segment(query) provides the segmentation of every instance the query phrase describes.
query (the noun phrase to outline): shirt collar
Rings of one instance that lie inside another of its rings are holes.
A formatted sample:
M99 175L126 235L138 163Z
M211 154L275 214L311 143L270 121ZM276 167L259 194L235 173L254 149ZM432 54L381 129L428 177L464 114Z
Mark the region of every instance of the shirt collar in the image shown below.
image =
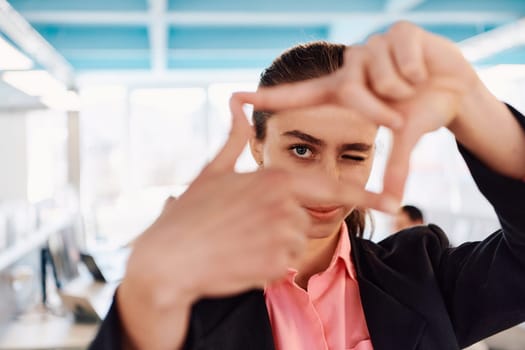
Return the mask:
M351 260L351 245L348 231L345 221L341 226L340 232L340 236L338 244L334 252L334 255L328 269L332 269L335 264L340 260L344 262L346 270L348 274L352 279L356 280L356 275L355 270L353 264Z
M355 269L350 257L351 253L351 244L349 236L347 227L344 221L339 232L339 240L335 250L331 261L328 267L325 271L333 270L339 261L342 261L344 264L346 272L351 279L356 280L356 276ZM294 281L296 274L297 276L298 271L293 268L289 268L286 275L285 280L289 282Z

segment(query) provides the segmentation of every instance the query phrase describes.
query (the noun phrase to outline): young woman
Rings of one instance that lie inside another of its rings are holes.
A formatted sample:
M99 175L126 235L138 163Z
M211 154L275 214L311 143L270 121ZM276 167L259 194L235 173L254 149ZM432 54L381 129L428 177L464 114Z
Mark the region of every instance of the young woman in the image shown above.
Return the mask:
M403 22L384 35L373 38L363 46L350 48L321 42L295 47L281 55L262 75L258 93L238 93L231 102L234 119L231 135L224 148L177 202L169 203L157 221L138 239L129 262L127 274L116 295L115 302L91 348L96 349L138 348L151 349L376 349L459 349L525 320L525 218L525 121L522 115L496 100L477 78L474 71L450 43ZM359 237L363 226L361 207L372 207L394 212L406 177L409 153L420 135L445 125L455 134L461 151L481 191L493 205L503 227L483 241L450 248L445 234L434 225L408 229L377 244ZM371 169L374 142L378 123L394 128L394 146L386 174L383 195L363 191ZM243 102L254 103L254 134L249 143L260 170L250 174L233 174L233 165L251 133L240 108ZM353 219L347 228L343 221L350 212Z

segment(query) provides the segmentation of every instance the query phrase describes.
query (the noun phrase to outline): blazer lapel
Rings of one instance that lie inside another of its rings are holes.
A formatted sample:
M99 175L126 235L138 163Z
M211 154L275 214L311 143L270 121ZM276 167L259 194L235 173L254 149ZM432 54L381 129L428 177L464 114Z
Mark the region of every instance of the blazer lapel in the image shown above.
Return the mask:
M196 349L233 350L237 349L250 350L275 350L270 322L262 290L254 290L231 298L209 299L198 302L194 307L191 323L193 331L187 344L193 344L187 348ZM394 349L413 350L417 349L426 326L426 321L418 314L407 307L373 282L373 276L366 276L360 262L366 260L366 252L359 252L365 250L355 237L351 237L352 250L352 256L357 274L362 304L371 340L375 350L390 350Z
M412 350L417 348L423 334L426 324L424 318L409 308L376 285L370 277L365 275L364 270L365 266L361 266L361 261L366 261L366 256L365 247L358 243L356 238L351 235L351 253L357 275L362 305L370 336L372 342L375 350L388 350L395 349Z
M262 290L255 290L227 299L210 299L199 302L195 307L194 315L199 315L198 319L192 320L197 334L193 334L195 346L190 348L195 349L233 350L237 349L248 350L275 350L271 327Z
M375 350L399 349L408 350L418 349L417 348L426 325L426 321L416 313L403 305L370 282L362 277L358 277L359 286L362 303L365 316L371 340Z

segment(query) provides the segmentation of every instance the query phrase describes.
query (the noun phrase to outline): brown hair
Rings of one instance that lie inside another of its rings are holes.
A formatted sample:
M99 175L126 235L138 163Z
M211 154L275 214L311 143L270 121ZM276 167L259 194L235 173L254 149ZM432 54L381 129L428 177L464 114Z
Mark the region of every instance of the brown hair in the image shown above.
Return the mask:
M275 86L281 84L302 81L327 75L334 72L343 65L343 61L345 45L339 44L335 44L322 41L317 41L304 44L298 45L289 49L276 58L269 67L264 70L260 77L259 87L266 87ZM367 210L356 207L345 219L350 234L361 238L364 232ZM266 122L271 115L271 112L259 111L254 111L252 117L255 130L255 137L260 140L264 139L266 135Z
M262 72L259 83L259 87L266 87L295 82L302 81L327 75L339 69L343 64L343 58L345 46L341 44L334 44L322 41L317 41L295 46L285 51L273 61L271 65ZM253 120L256 138L261 140L265 138L266 132L266 121L271 115L271 113L262 111L253 111Z

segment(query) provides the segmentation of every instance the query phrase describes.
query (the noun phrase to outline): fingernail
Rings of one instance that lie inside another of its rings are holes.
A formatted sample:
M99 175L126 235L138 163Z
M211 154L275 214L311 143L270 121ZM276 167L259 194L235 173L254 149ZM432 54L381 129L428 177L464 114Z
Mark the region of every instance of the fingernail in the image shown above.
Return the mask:
M381 206L383 211L388 212L386 213L394 214L398 212L400 207L400 201L391 197L385 197L382 201Z

